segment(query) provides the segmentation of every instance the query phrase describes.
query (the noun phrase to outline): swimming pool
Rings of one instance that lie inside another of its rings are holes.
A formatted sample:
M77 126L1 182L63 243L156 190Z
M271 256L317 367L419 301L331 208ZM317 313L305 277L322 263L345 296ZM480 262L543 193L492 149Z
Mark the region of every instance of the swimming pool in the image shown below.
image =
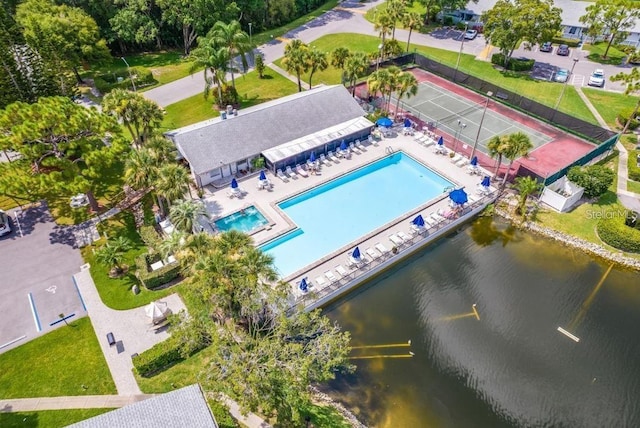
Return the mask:
M453 184L403 152L397 152L387 157L282 202L278 206L298 226L295 230L261 246L262 250L274 257L275 265L281 275L285 277L344 246L443 193L444 188Z
M249 207L217 220L215 222L216 227L221 231L237 230L246 233L250 233L255 230L268 224L269 222L255 206L249 206Z

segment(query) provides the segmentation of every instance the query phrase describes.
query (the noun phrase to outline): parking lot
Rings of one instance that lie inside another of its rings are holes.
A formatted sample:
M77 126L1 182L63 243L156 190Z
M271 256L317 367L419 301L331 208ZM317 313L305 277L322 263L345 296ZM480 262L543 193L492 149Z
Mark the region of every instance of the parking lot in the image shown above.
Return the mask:
M53 221L45 204L21 212L9 211L12 221L12 233L0 239L0 252L3 261L0 276L0 311L3 315L3 321L0 327L0 353L20 345L50 330L87 314L80 296L71 276L78 271L83 262L72 233L66 228L58 226Z

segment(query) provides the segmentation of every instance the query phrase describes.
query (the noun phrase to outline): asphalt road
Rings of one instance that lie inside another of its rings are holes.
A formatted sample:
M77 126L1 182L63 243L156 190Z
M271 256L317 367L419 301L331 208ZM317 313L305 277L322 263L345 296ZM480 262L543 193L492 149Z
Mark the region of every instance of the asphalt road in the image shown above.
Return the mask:
M64 324L58 315L71 316L70 321L87 314L71 276L78 271L83 262L74 237L67 228L61 228L54 223L45 204L39 207L31 208L18 215L19 227L13 210L9 212L12 218L12 234L0 238L0 251L2 262L0 269L0 312L3 316L3 321L0 325L0 353L8 350Z

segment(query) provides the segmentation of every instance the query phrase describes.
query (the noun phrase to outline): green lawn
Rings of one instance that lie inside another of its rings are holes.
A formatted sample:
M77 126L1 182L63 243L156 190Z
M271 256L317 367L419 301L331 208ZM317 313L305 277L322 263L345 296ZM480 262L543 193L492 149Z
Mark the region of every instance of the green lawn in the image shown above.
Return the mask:
M617 49L615 45L611 46L607 54L607 58L604 58L603 55L606 49L608 43L604 42L599 42L594 44L589 44L587 43L583 44L582 49L590 52L588 59L594 62L606 64L620 65L625 57L627 56L625 53Z
M386 2L380 4L375 7L368 10L365 14L365 19L371 23L375 23L376 18L378 14L386 10L387 6ZM417 1L413 1L407 8L407 12L413 12L418 13L423 19L426 12L426 7ZM427 32L441 25L438 23L433 23L429 25L431 26L421 28L421 32ZM404 28L399 21L397 28Z
M0 413L0 426L4 428L34 428L38 427L47 428L61 428L107 412L114 409L101 408L96 409L79 409L59 410L30 412Z
M628 151L628 171L640 170L640 167L637 166L637 158L640 153L640 150L636 150L637 142L637 138L635 134L626 135L621 138L621 142L625 147ZM640 182L629 179L627 182L627 190L633 192L640 194Z
M630 115L637 102L637 97L606 91L590 88L583 88L583 92L589 99L609 126L613 128L618 128L616 120L617 115L622 111L628 111Z
M92 245L83 248L81 252L85 262L91 265L90 271L97 289L104 304L113 309L120 310L130 309L144 305L173 293L179 290L179 286L155 291L148 290L144 286L140 286L140 293L136 295L132 292L132 286L139 283L135 276L135 257L148 251L136 230L132 214L124 212L100 224L101 234L107 233L109 237L124 236L130 239L134 246L131 250L127 251L123 263L129 266L129 271L123 277L114 279L109 277L109 268L95 261L94 250L104 244L104 238Z
M334 8L338 4L338 0L329 0L317 9L285 25L259 33L252 35L252 43L256 46L262 45L282 36L288 32L308 23L317 17Z
M116 394L116 389L89 318L84 317L33 340L0 355L0 389L2 398L48 397L63 396Z
M260 79L255 71L236 77L236 88L242 100L241 107L247 107L285 96L297 92L297 85L274 71L267 68L265 72L265 78ZM212 106L213 101L212 96L206 101L201 93L165 107L166 113L161 127L168 130L177 128L202 121L219 115L218 109Z

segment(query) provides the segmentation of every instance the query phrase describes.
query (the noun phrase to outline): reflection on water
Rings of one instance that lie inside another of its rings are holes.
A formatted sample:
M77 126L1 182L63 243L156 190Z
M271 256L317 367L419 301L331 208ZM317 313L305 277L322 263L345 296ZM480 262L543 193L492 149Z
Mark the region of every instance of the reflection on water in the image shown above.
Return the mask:
M608 265L597 262L578 252L535 236L524 234L502 224L481 218L458 234L446 239L327 310L327 314L352 333L354 345L393 344L412 340L413 358L354 360L358 367L356 373L341 377L330 385L330 393L348 405L368 425L378 427L496 427L501 426L640 427L640 338L636 332L640 322L640 274L614 269L607 275ZM408 349L375 348L359 351L357 355L404 354ZM581 338L578 344L556 331L559 325ZM472 312L475 303L480 320Z

